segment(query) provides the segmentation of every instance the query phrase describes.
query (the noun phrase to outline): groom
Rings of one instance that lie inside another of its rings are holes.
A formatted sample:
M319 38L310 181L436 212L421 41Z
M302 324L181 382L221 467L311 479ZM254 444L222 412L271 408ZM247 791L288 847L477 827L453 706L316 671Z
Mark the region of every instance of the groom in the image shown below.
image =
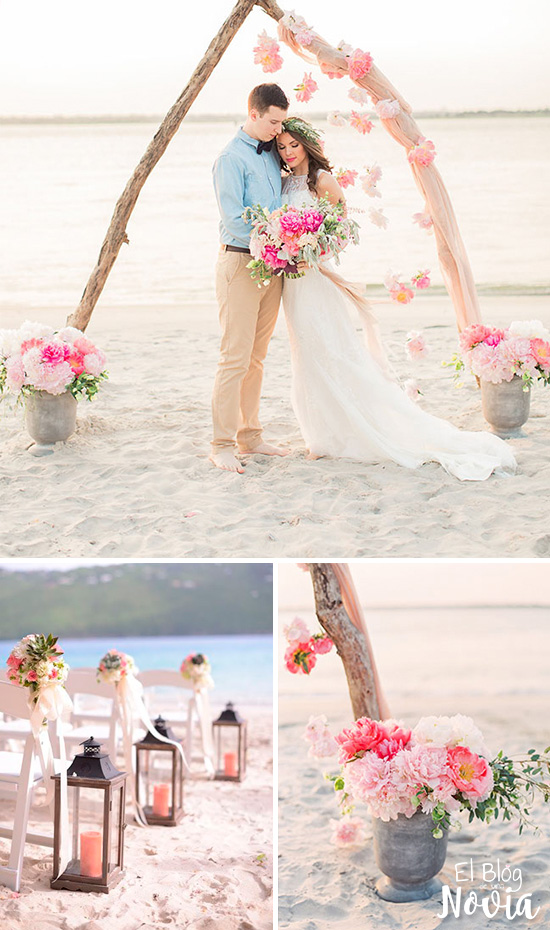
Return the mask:
M271 211L281 206L281 174L275 139L280 132L289 107L288 99L278 84L263 84L254 88L249 96L247 121L220 154L213 167L214 186L221 218L220 227L221 247L216 269L216 290L222 334L220 355L212 399L213 439L210 460L219 469L242 473L244 469L236 456L236 452L272 455L287 455L286 451L262 441L262 429L259 419L259 410L264 361L279 309L283 276L273 276L268 286L259 288L246 266L251 258L249 248L251 227L241 217L246 207L259 204Z

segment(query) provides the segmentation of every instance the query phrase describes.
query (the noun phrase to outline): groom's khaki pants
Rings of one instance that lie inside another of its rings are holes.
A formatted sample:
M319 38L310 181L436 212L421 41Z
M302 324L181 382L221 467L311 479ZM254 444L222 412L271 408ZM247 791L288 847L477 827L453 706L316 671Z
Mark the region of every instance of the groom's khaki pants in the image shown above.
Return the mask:
M236 444L240 450L252 449L260 443L262 430L259 418L259 410L264 360L277 318L282 288L282 276L273 277L268 286L259 288L246 266L250 259L249 254L224 250L220 252L216 269L216 291L219 307L219 316L222 332L220 356L212 400L213 432L212 451L235 450Z

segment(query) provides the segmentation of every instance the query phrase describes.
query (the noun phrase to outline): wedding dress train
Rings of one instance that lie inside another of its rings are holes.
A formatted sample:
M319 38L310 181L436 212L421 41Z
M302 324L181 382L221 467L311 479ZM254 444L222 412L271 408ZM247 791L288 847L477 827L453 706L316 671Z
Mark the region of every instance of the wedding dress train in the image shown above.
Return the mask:
M318 269L309 268L303 277L284 280L283 302L290 341L292 364L292 404L305 442L312 455L350 458L371 464L392 461L409 468L417 468L426 462L439 462L446 471L462 480L484 480L492 474L512 474L517 466L513 454L504 441L491 433L462 431L445 421L427 413L408 397L400 385L386 375L354 328L342 288ZM314 203L314 198L307 188L307 176L291 176L283 182L283 202L299 205Z

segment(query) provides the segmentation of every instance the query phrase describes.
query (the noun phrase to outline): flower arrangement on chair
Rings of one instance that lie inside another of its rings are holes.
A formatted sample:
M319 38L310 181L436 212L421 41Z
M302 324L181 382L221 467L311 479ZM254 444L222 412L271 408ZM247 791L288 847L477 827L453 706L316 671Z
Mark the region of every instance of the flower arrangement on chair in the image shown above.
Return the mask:
M214 682L211 675L211 666L207 656L202 653L191 653L182 660L180 668L180 673L185 680L191 682L195 690L214 687Z

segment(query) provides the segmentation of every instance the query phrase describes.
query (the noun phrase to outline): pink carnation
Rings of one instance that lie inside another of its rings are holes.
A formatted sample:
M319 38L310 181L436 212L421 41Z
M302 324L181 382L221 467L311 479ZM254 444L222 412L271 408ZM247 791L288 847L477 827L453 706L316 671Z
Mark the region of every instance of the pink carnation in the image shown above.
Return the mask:
M360 49L356 48L350 56L348 63L349 71L349 75L352 80L357 81L363 77L371 70L373 62L372 56L368 52L364 52Z
M493 776L492 771L486 760L464 747L458 746L447 751L447 760L450 777L457 789L469 800L483 800L489 796L493 786Z
M436 154L434 143L431 141L421 137L416 145L411 148L408 153L408 162L423 167L429 166L433 161Z

